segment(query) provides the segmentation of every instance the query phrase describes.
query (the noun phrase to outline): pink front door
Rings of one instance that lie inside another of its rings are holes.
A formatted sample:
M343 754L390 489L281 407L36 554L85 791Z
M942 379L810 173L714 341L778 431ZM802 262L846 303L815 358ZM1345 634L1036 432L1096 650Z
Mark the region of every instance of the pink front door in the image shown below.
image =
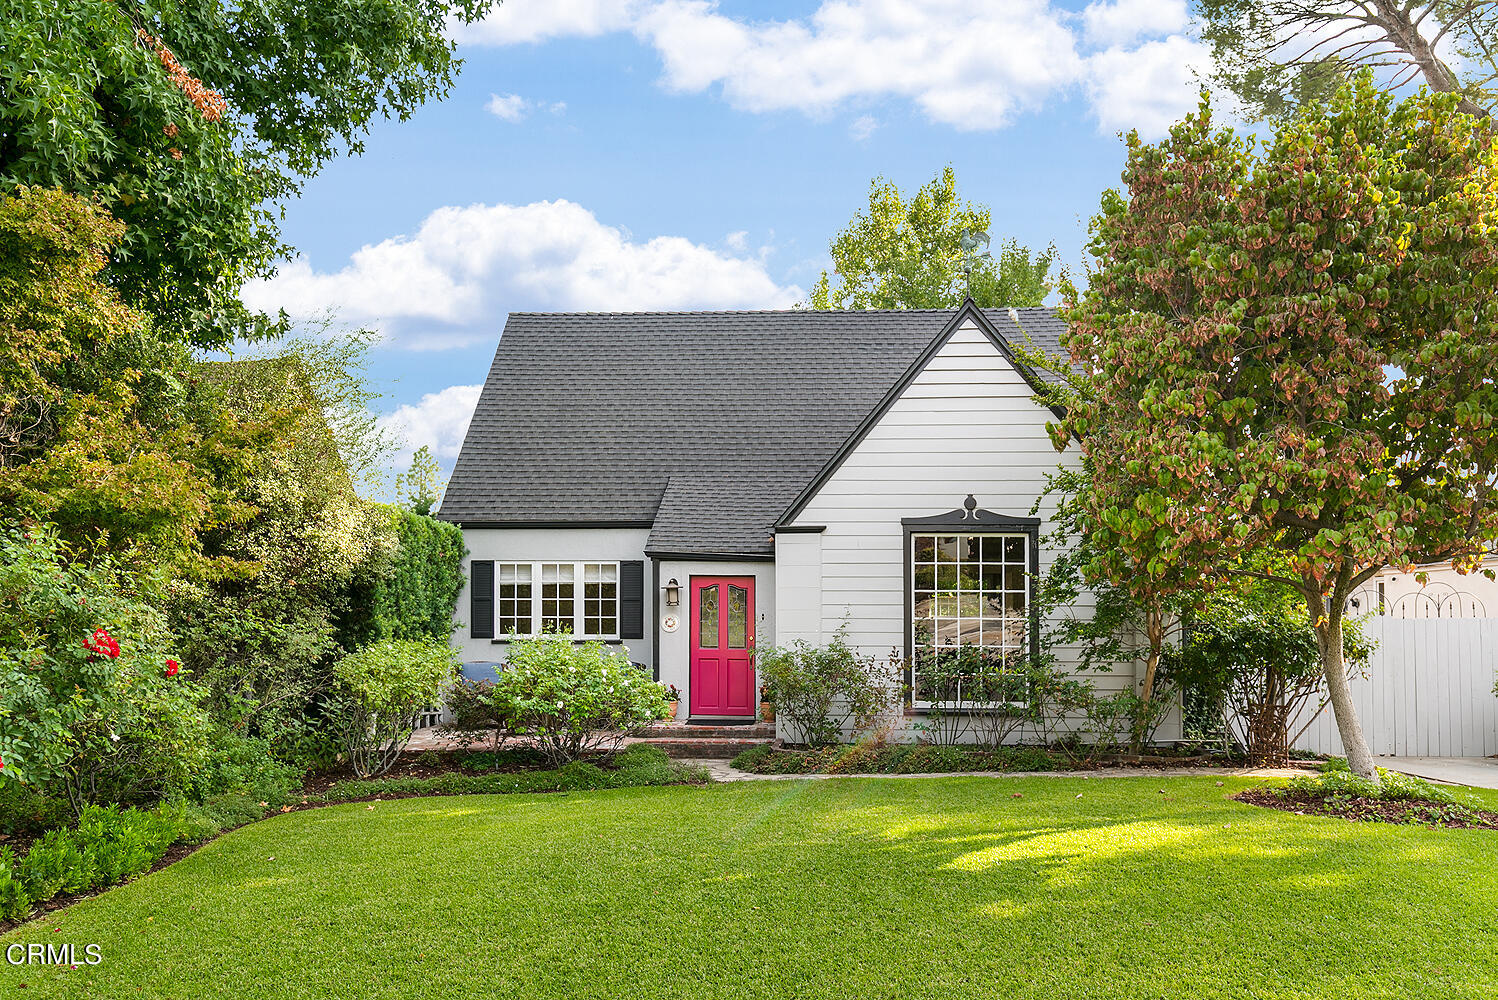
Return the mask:
M754 578L693 577L691 581L690 712L691 716L750 717L755 716L757 702L752 661L754 642Z

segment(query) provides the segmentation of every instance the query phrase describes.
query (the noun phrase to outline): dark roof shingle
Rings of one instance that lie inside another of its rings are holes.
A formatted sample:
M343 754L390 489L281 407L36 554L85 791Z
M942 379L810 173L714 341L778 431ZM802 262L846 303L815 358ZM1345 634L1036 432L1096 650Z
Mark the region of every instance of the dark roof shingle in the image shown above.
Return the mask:
M651 550L713 554L769 553L769 527L952 319L952 310L838 312L787 311L556 314L518 313L510 315L442 503L440 517L463 524L652 523ZM1057 353L1063 324L1050 308L1019 309L1020 329L1002 308L984 314L1005 337Z

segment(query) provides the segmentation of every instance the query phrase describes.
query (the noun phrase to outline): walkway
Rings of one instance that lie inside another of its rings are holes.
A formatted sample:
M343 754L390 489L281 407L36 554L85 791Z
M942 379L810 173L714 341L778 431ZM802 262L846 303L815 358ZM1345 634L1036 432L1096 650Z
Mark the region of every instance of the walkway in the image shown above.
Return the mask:
M1498 759L1478 757L1379 757L1376 763L1384 768L1444 783L1494 789L1498 789Z
M1005 772L981 771L900 774L758 774L735 769L726 759L704 759L692 762L706 767L714 780L723 782L742 781L857 778L941 778L964 777L1027 778L1151 778L1194 777L1290 777L1313 774L1313 771L1293 768L1133 767L1116 767L1082 771L1051 771Z

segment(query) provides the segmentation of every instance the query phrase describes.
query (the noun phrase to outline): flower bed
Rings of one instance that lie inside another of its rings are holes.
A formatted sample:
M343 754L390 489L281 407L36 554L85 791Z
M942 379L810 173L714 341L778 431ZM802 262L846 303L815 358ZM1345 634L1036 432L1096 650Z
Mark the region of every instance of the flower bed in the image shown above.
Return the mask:
M1379 783L1353 775L1342 760L1333 760L1319 776L1292 779L1286 786L1249 789L1232 796L1240 802L1305 815L1319 815L1358 821L1464 829L1498 829L1498 812L1480 808L1476 799L1401 773L1379 769Z
M1092 759L1080 752L1068 753L1035 746L1008 745L996 748L922 744L877 744L867 743L797 750L761 746L745 751L732 761L735 768L761 774L908 774L983 771L1007 772L1084 770L1107 766L1161 767L1246 765L1248 761L1221 754L1202 754L1187 750L1141 755L1109 755Z

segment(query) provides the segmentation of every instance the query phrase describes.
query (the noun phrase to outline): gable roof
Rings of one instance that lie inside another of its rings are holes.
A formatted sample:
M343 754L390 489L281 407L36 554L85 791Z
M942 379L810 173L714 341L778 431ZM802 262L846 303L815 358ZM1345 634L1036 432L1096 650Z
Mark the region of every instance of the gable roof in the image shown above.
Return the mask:
M784 510L834 461L855 432L913 376L951 331L973 316L1000 342L1026 339L1046 352L1059 353L1063 324L1051 308L1018 308L1018 327L1005 309L979 310L970 304L961 309L839 312L806 310L648 313L516 314L510 315L437 516L467 526L652 526L651 552L672 554L765 555L773 552L769 531Z

